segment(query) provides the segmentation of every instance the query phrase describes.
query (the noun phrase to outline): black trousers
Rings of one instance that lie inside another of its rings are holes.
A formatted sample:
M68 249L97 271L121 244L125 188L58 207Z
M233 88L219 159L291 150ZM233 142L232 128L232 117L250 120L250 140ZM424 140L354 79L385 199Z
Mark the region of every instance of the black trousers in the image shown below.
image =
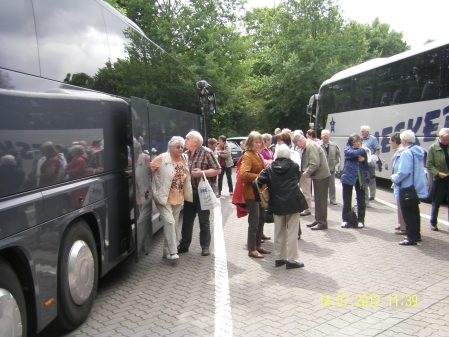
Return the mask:
M226 174L227 180L229 191L229 192L233 192L232 173L232 168L230 167L221 166L221 172L218 177L218 191L220 195L222 190L223 178L225 172Z
M364 223L365 215L365 195L366 191L360 185L358 180L357 180L355 188L356 191L357 209L358 222ZM342 183L343 191L343 202L342 219L344 223L348 220L346 218L352 207L352 193L354 186Z
M188 248L192 240L193 228L195 218L197 214L199 219L200 231L199 240L200 238L200 244L203 249L209 248L211 240L210 225L210 210L201 210L201 206L199 200L198 193L193 192L193 203L184 200L183 219L182 228L181 233L182 237L179 243L182 248Z
M415 242L421 238L420 232L421 222L419 204L414 205L410 206L406 206L400 203L401 209L406 226L407 240L411 242Z
M439 209L446 195L447 199L449 196L449 177L445 177L447 178L434 180L433 190L432 197L432 206L430 223L434 226L436 226L438 221L438 217Z

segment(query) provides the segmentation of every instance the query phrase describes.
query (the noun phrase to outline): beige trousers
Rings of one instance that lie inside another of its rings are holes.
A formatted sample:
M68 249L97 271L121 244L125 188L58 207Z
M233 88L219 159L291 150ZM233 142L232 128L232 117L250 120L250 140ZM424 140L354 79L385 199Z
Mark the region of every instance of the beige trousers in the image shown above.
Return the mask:
M299 186L306 200L308 206L308 210L304 210L307 211L311 211L311 190L312 178L301 176Z
M298 260L298 232L300 217L299 213L292 213L294 214L282 215L278 215L274 214L274 222L275 226L274 233L274 246L275 258L278 260Z

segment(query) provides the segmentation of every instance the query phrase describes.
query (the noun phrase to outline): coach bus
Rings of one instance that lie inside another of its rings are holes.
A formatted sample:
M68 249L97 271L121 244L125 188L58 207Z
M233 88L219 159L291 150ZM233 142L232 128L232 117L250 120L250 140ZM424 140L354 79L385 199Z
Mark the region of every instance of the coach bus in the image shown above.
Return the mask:
M96 293L98 280L132 252L137 260L150 249L153 235L162 225L152 199L150 172L135 165L144 151L153 156L167 150L167 142L173 135L184 136L193 129L204 133L205 125L195 84L200 79L188 71L144 35L140 28L106 2L99 0L62 1L58 0L0 0L0 220L0 336L25 336L37 333L50 324L58 329L70 330L80 325L89 315ZM175 76L163 78L157 73L150 76L147 88L159 88L172 95L155 99L155 104L139 97L121 97L107 89L114 79L105 82L103 90L90 87L91 81L103 72L110 73L114 64L129 62L135 39L140 39L138 45L145 45L151 63L144 66L172 70Z
M449 40L440 42L436 41L391 57L374 59L340 72L322 83L318 94L312 96L307 109L310 114L316 106L315 130L329 129L331 133L331 140L337 143L342 150L345 146L349 135L354 132L359 133L361 125L369 125L371 134L379 140L380 156L383 160L382 171L375 173L378 177L389 179L391 175L391 159L393 152L389 142L389 137L393 132L410 129L416 134L418 144L426 150L436 139L439 129L449 126ZM430 192L432 185L432 177L427 173Z

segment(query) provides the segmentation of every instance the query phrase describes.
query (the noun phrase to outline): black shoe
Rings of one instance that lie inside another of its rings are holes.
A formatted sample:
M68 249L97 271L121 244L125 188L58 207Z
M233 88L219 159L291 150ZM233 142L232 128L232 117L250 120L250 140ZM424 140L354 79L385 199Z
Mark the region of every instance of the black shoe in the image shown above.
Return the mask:
M398 243L400 245L407 245L405 246L412 245L417 245L417 243L415 242L408 241L407 239Z
M301 239L301 235L298 235L298 240L300 240Z
M178 254L183 253L185 253L189 251L190 250L186 247L180 245L179 244L177 248L178 250Z
M337 202L330 202L331 205L337 205Z
M318 224L315 226L310 228L313 230L321 230L328 229L328 226L322 224Z
M202 248L202 256L206 256L210 255L210 252L208 248L204 248L203 250Z
M319 223L315 222L314 222L310 224L305 225L310 228L311 227L313 227L317 225Z
M311 215L311 212L309 211L304 211L300 213L300 216L307 216Z
M287 263L287 260L275 260L275 267L278 267L283 265Z
M373 197L369 197L369 200L372 201L376 198Z
M300 262L296 262L296 261L293 263L286 261L286 269L289 269L300 268L304 267L304 263Z

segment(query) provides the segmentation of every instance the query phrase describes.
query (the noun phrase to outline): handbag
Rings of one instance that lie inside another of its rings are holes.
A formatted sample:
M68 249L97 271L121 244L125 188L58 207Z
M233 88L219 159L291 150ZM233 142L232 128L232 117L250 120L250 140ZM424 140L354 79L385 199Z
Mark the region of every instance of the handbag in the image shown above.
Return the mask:
M198 195L200 203L201 209L202 210L208 210L213 209L216 205L220 205L220 204L213 191L203 171L203 176L200 181L198 185Z
M352 208L349 213L347 213L346 217L346 221L349 227L353 228L357 228L358 226L358 218L356 213L355 212L354 208Z
M256 201L260 201L262 207L264 208L268 208L269 200L269 193L268 188L263 189L265 190L260 190L258 183L258 179L256 178L252 183L253 191L254 189L255 199Z
M266 209L265 212L265 223L274 223L274 217L272 212L268 209Z

